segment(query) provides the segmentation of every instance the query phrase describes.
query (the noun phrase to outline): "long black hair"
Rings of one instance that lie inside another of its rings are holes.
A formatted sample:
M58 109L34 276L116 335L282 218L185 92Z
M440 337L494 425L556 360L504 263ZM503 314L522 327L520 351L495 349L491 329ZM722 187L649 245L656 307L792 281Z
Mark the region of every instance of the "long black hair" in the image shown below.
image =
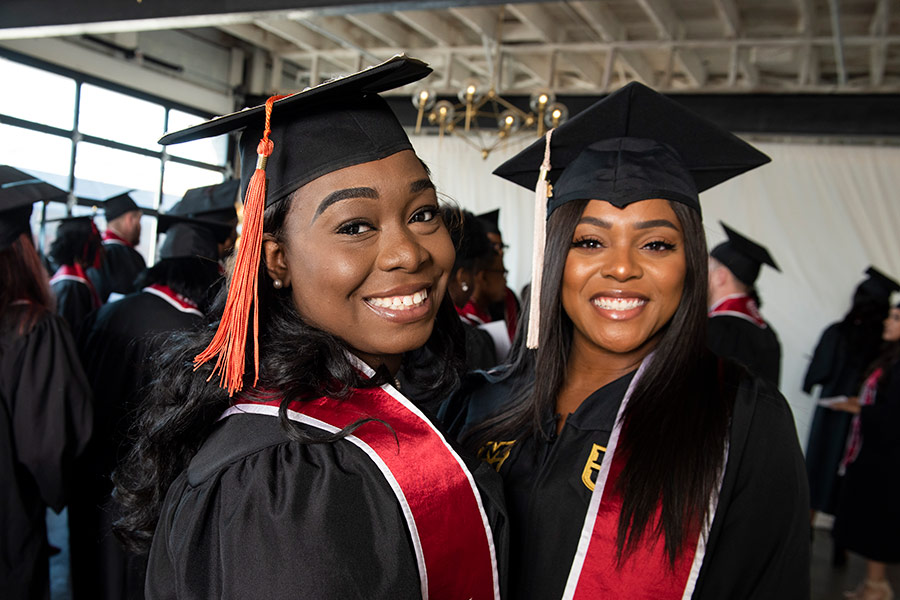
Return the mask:
M638 381L622 417L623 432L618 449L627 459L624 475L615 482L624 499L618 525L617 545L620 559L631 553L645 536L664 536L666 552L672 562L694 526L708 518L709 498L717 486L722 469L731 410L730 400L719 393L715 361L706 349L708 253L700 214L682 204L669 202L683 228L686 263L686 273L681 300L671 320L662 329L651 360ZM573 325L561 303L563 273L575 228L589 200L569 202L553 212L548 222L541 301L540 347L535 351L524 348L525 322L521 323L506 376L517 384L511 409L486 421L464 438L464 443L474 449L489 441L506 440L547 435L542 425L548 414L552 414L565 377L573 336ZM661 502L662 511L659 523L653 523L655 512Z
M116 523L116 533L129 548L137 552L146 552L150 545L165 495L171 483L186 467L222 413L231 403L229 396L213 382L207 382L214 366L211 360L194 371L192 361L211 341L224 308L227 290L222 288L203 327L199 332L176 333L164 346L161 354L152 361L155 371L135 432L136 438L129 454L114 476L116 497L123 517ZM289 403L326 396L345 398L353 388L375 387L384 383L388 375L379 372L371 380L360 374L348 354L348 346L336 336L307 324L296 310L289 289L274 289L263 260L259 267L259 337L260 359L259 382L255 389L276 391L282 398L279 414L282 426L291 438L302 443L330 442L345 437L365 421L360 421L331 436L313 435L286 417ZM434 330L425 347L430 360L404 360L404 374L435 396L455 387L465 368L461 324L448 295L439 307ZM265 209L264 231L282 240L284 223L292 198ZM248 335L245 373L252 374L252 337ZM245 390L252 395L252 375L245 376Z

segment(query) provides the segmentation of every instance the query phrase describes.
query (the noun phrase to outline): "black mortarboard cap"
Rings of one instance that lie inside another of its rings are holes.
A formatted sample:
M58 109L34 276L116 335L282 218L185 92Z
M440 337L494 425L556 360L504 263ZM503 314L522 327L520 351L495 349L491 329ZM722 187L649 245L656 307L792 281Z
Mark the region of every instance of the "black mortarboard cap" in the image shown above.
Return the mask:
M488 212L480 214L476 216L483 224L486 232L500 234L499 223L499 208Z
M229 236L234 227L225 223L161 213L157 216L158 224L158 233L165 233L166 237L160 249L160 259L190 257L202 257L215 261L219 259L218 244L224 242Z
M770 161L769 157L734 135L672 100L639 83L633 82L586 109L553 131L550 144L550 164L549 181L552 185L552 195L549 199L547 213L572 200L595 199L607 201L620 208L637 201L656 198L678 201L700 211L698 193ZM498 167L493 173L531 190L536 188L546 144L543 137Z
M102 202L101 206L105 211L105 217L107 222L111 221L129 212L143 209L137 205L127 191L107 199Z
M859 285L857 289L857 295L861 292L881 302L889 302L891 293L900 291L900 284L896 281L871 265L865 272L868 278Z
M34 203L39 201L64 200L67 196L66 192L50 184L12 167L5 165L0 165L0 250L5 250L23 233L30 231L30 221Z
M185 194L182 199L169 210L169 214L194 217L210 220L229 222L238 218L235 206L240 185L240 179L231 179L223 183L190 189Z
M728 236L728 240L719 244L710 252L711 256L723 264L745 285L753 286L759 274L762 265L766 264L778 271L781 271L766 248L754 241L735 231L720 221L720 223Z
M268 159L265 171L267 182L266 206L279 201L295 190L318 177L342 168L381 159L412 147L405 132L391 109L378 93L409 84L426 76L432 71L424 62L404 56L397 56L383 63L348 76L330 81L275 101L272 107L270 139L274 142L274 151ZM242 176L240 189L245 190L257 164L257 145L262 137L265 120L265 106L261 105L217 118L196 126L164 136L158 141L164 145L200 139L246 128L241 138Z

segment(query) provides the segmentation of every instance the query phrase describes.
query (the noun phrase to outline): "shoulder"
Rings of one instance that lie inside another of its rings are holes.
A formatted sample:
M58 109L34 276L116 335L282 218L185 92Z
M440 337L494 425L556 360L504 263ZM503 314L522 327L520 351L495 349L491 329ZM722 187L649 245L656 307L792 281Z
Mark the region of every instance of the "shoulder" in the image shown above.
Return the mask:
M524 385L528 385L525 377L511 375L509 366L505 365L486 371L474 371L464 377L459 389L440 406L438 417L451 434L458 438L471 428L504 411L514 404L517 391Z

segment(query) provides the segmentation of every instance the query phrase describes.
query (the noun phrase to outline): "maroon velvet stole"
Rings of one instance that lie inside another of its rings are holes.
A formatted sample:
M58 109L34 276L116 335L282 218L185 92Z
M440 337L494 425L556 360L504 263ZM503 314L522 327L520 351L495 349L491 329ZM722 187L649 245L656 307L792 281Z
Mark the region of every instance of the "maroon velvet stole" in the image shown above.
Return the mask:
M339 443L352 443L362 450L378 468L392 489L405 517L416 557L423 599L436 600L499 600L499 580L492 532L475 482L462 460L441 434L416 406L389 384L379 388L357 389L345 401L327 398L291 403L287 414L291 419L330 433L336 432L361 419L377 419L381 421L365 423ZM280 398L247 399L241 399L222 416L249 412L277 416Z
M647 532L636 550L618 563L616 541L619 516L622 506L622 497L615 483L622 474L627 462L623 453L616 452L621 434L621 416L635 386L652 357L650 354L644 361L633 379L621 404L589 504L575 558L571 567L564 594L563 600L576 600L626 598L630 600L651 600L688 599L692 595L703 560L708 527L701 528L699 523L687 534L687 541L680 549L673 567L666 552L664 538L648 541L659 522L661 507L657 507L656 514L647 527ZM712 523L718 493L718 485L712 497L706 524Z

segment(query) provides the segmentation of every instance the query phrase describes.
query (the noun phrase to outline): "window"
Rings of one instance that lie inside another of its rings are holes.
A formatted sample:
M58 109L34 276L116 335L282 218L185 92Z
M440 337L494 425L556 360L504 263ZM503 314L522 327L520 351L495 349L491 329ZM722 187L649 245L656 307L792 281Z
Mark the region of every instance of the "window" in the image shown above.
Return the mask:
M166 130L178 130L204 121L205 117L161 100L37 61L26 59L6 50L0 50L0 81L16 83L5 87L0 95L0 163L18 168L83 198L102 199L128 191L138 205L150 209L169 209L188 189L222 182L227 171L228 135L164 148L156 142ZM150 265L154 262L156 220L145 216L140 251ZM77 206L69 207L60 203L35 211L35 220L59 218L68 214L90 214L91 209ZM51 240L56 223L47 223L41 243ZM98 227L106 227L101 212L97 221Z

